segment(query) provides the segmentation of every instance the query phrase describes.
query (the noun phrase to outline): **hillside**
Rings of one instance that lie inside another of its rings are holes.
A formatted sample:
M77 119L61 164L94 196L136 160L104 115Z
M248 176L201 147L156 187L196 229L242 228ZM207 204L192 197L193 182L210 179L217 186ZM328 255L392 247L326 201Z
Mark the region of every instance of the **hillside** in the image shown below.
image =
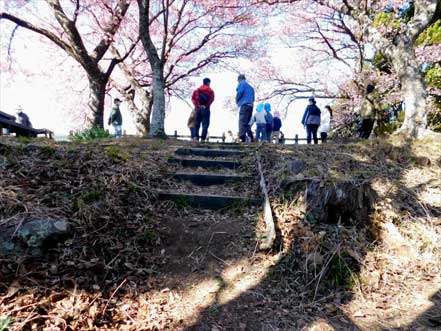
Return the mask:
M0 330L101 330L269 330L441 330L441 143L437 141L403 141L394 136L384 140L350 141L313 146L299 145L244 145L236 147L244 156L215 158L226 163L240 160L240 168L218 169L216 175L242 176L240 180L216 186L201 186L185 181L176 181L174 174L190 171L171 161L177 149L195 147L219 149L228 147L171 140L125 139L82 143L56 143L44 140L0 139ZM260 154L277 234L272 250L259 250L265 227L261 205L247 204L260 196L256 152ZM226 208L211 210L195 206L187 199L162 200L157 192L190 192L203 196L219 195L242 196L245 200ZM59 233L39 246L33 236L22 235L33 223L53 220ZM191 172L212 174L212 170L198 167Z

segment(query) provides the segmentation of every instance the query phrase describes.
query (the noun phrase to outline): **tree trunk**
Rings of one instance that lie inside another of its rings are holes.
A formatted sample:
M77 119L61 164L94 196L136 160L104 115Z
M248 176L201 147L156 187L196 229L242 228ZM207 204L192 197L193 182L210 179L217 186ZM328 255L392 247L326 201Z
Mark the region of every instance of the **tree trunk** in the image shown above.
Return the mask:
M149 18L150 16L150 0L138 0L139 16L139 34L148 58L152 72L152 91L153 105L150 132L150 136L157 137L165 137L164 123L165 119L165 95L164 61L163 51L160 58L158 51L151 37L149 28L150 24Z
M152 88L153 104L151 124L150 131L150 135L154 137L165 137L165 131L164 127L165 117L165 93L164 91L165 87L163 66L162 63L155 63L155 65L152 65L152 71L153 75Z
M87 117L88 119L88 127L95 127L104 128L104 111L105 91L107 80L99 77L88 75L89 87L89 94L88 105L90 112Z
M410 137L417 138L423 136L427 131L427 93L422 73L416 59L414 52L413 47L400 47L401 45L396 48L391 57L393 67L399 78L405 106L405 117L402 127L396 132Z
M134 114L136 115L136 121L137 131L143 136L149 135L150 131L151 122L150 121L152 110L153 100L146 91L141 91L143 92L139 93L141 101L141 107L140 109L136 107L132 109Z
M149 98L151 99L147 99L145 103L143 101L142 106L143 110L140 117L140 124L142 125L143 133L145 136L149 135L151 126L151 118L153 103L153 98Z

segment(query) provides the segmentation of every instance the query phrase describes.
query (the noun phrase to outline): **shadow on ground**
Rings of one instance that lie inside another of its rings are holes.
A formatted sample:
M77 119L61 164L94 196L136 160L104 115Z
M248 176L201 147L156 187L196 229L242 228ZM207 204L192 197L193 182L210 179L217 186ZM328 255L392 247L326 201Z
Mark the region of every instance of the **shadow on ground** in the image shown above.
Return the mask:
M420 194L428 187L439 187L439 178L434 177L423 178L430 167L437 167L440 155L416 156L410 143L397 146L383 141L363 144L316 146L295 146L291 154L284 149L275 152L264 150L266 175L272 189L273 207L282 239L274 253L281 255L277 263L269 269L265 279L226 304L216 304L209 307L201 314L199 321L186 329L187 331L240 330L412 330L441 330L441 310L440 291L431 297L431 303L418 301L412 295L421 295L427 286L438 290L439 262L422 267L416 261L421 257L397 229L403 223L417 224L421 222L431 227L440 227L441 207L422 202ZM392 263L374 253L383 250L397 257L397 268L405 277L387 274L394 269L382 265ZM420 175L415 184L410 183L412 172ZM376 306L362 305L363 301L376 302ZM356 309L350 305L357 296ZM403 300L401 308L395 309L398 304Z
M263 149L264 165L280 238L273 252L257 253L254 235L256 212L248 209L233 210L214 213L165 204L158 206L148 192L167 170L162 158L154 153L140 154L131 152L129 146L108 150L93 148L36 149L32 151L1 150L9 165L0 169L0 197L3 204L0 209L2 219L17 219L43 214L71 220L75 225L74 236L63 245L49 249L44 260L27 256L0 259L0 312L18 322L24 330L54 323L67 330L137 330L258 330L361 330L419 330L430 323L439 323L440 293L432 296L433 306L411 320L407 327L392 327L395 312L387 309L393 302L382 299L398 297L408 279L385 278L387 273L377 275L376 270L391 262L371 254L385 245L385 223L396 225L405 221L436 221L441 215L439 206L420 202L420 193L431 185L432 178L409 185L409 172L423 173L437 167L435 160L415 155L410 143L398 146L385 142L342 145L299 146ZM361 294L369 301L377 292L379 305L372 314L367 310L351 311L348 305ZM256 284L232 291L227 288L233 283L241 284L242 276L259 272L264 276ZM399 263L412 268L412 247L401 242L396 248L393 244L387 249L401 251L408 259ZM433 277L423 269L410 269L416 278L426 272L428 285ZM236 277L226 281L225 270L237 268ZM289 166L294 161L304 162L301 171ZM394 293L387 288L392 284L398 288ZM192 296L182 297L192 289Z

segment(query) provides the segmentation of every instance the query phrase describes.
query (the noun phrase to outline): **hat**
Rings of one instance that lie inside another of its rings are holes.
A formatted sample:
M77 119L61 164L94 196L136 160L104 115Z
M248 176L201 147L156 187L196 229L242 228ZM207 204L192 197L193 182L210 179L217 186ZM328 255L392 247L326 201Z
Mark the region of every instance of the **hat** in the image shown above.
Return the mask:
M315 98L312 96L310 97L309 97L308 101L315 102Z
M262 112L264 109L264 105L263 103L259 103L256 108L256 112Z
M274 117L278 117L279 119L280 115L279 111L275 111L274 113Z
M115 98L114 101L114 103L118 102L122 102L119 98Z
M239 74L238 76L238 80L246 80L246 78L244 74Z
M269 103L265 103L264 106L265 111L270 112L271 112L271 105Z
M208 78L204 78L203 80L203 84L206 85L210 84L211 80Z

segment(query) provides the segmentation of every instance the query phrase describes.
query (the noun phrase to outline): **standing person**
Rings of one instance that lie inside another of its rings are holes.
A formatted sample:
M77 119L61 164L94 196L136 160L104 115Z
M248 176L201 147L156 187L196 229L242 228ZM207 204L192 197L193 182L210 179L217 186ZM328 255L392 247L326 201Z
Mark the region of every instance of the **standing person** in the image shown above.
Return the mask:
M253 104L255 100L255 93L254 89L246 80L245 75L239 73L238 80L238 85L236 89L236 103L239 108L239 136L241 141L245 143L247 134L251 142L253 141L253 135L251 129L249 125L252 115L253 109Z
M215 97L214 92L210 87L211 81L208 77L203 79L203 84L193 92L192 101L195 107L195 120L194 133L193 138L198 141L200 136L201 141L205 141L207 137L208 129L210 122L210 107L213 102ZM202 123L202 131L199 137L199 130Z
M359 130L359 137L364 139L368 139L372 131L373 126L375 121L377 111L381 108L376 97L373 92L374 92L375 86L371 84L367 84L366 93L363 99L360 111L361 120L361 124Z
M114 105L112 109L109 117L108 122L109 125L113 125L115 134L115 137L119 138L122 134L122 117L121 112L119 107L122 101L118 98L117 98L115 99L114 100Z
M273 116L271 113L271 106L269 103L265 103L264 107L266 114L265 113L266 125L266 137L268 142L270 142L271 138L272 129L273 121Z
M321 122L318 131L320 134L321 139L322 143L326 143L327 141L328 132L329 132L331 125L332 114L332 110L330 106L326 104L325 108L326 110L321 117Z
M280 117L280 113L277 111L275 111L273 120L271 136L270 141L272 142L275 138L275 143L278 144L279 142L280 130L282 126L282 123Z
M188 129L189 127L191 139L193 140L195 136L194 134L195 120L195 111L193 108L188 119L187 124Z
M256 106L256 111L252 117L249 123L249 124L250 129L255 122L256 124L256 141L265 141L267 140L266 131L266 113L264 110L264 104L260 103Z
M301 123L306 127L307 135L307 143L311 145L311 134L315 143L313 144L318 144L317 132L320 124L320 119L321 113L320 109L316 106L316 102L313 96L309 98L309 104L306 109L303 116Z

